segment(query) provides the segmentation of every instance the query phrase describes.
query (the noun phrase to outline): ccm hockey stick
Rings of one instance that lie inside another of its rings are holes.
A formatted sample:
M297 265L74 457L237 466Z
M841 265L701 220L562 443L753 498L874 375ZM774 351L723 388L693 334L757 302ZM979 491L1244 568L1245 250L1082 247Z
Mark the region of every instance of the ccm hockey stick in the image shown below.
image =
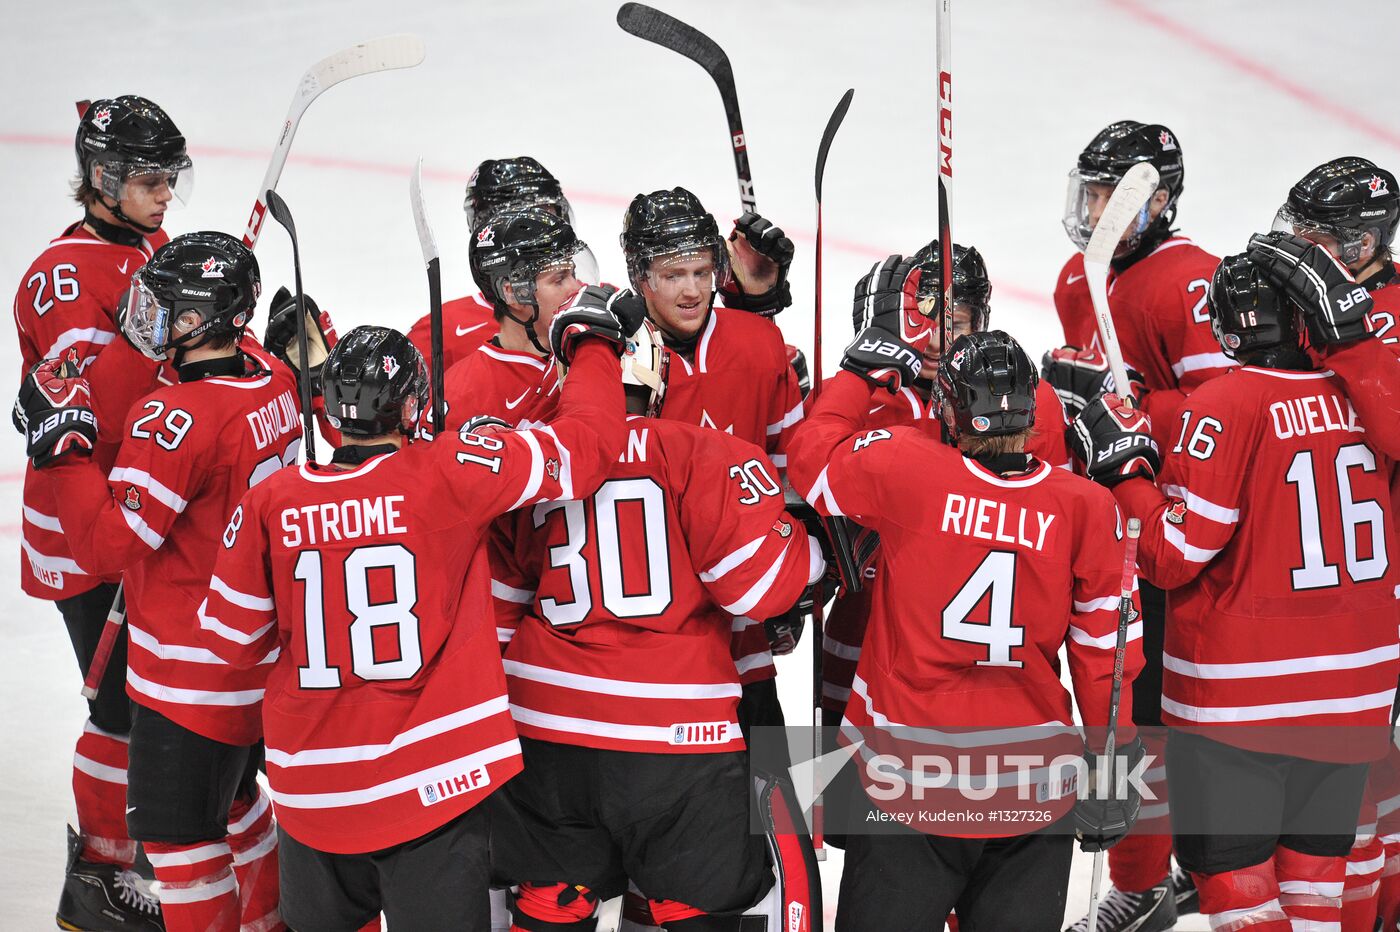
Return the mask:
M293 219L285 202L274 190L268 189L264 195L268 209L275 221L287 231L292 244L293 254L295 292L297 307L297 334L298 356L305 371L309 356L305 299L303 288L298 239ZM310 373L303 371L299 380L300 402L305 438L307 462L313 465L316 461Z
M729 130L742 210L756 212L756 202L732 68L726 53L710 38L695 28L659 10L640 3L628 2L619 7L617 18L618 25L629 33L683 55L701 66L716 84L722 99Z
M950 353L954 337L954 320L953 264L954 244L950 222L950 193L952 177L951 50L951 0L937 0L936 15L936 67L938 74L938 113L936 133L938 156L938 236L941 262L935 308L935 318L941 329L941 347L944 354Z
M1158 172L1150 163L1139 162L1125 173L1099 218L1084 253L1086 281L1095 311L1100 339L1113 376L1117 392L1129 406L1133 404L1126 369L1108 301L1107 285L1111 261L1125 231L1139 216L1160 183Z
M413 215L429 283L430 314L432 420L434 436L443 432L445 419L442 292L439 251L427 215L421 187L422 158L420 156L410 180L410 196Z
M1107 769L1107 791L1110 795L1116 791L1115 757L1117 720L1119 716L1128 629L1136 613L1132 604L1133 585L1136 573L1136 560L1141 524L1139 518L1130 518L1128 524L1120 592L1119 612L1104 755ZM1098 897L1104 860L1104 850L1094 852L1091 885L1091 896L1088 917L1088 932L1096 932L1099 903Z
M296 130L304 113L321 94L342 81L365 74L389 70L413 67L424 61L425 49L423 41L415 35L395 35L371 40L339 51L311 66L301 77L263 179L243 237L244 244L253 249L259 237L268 205L265 192L275 189L286 162Z

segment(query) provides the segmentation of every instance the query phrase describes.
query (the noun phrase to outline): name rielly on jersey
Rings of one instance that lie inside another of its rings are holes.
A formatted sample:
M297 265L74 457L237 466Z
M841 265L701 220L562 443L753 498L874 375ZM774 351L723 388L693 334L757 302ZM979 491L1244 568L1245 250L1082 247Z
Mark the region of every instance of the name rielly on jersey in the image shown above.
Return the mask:
M940 530L992 542L1018 545L1038 551L1043 551L1049 529L1059 516L995 500L950 493L945 500Z

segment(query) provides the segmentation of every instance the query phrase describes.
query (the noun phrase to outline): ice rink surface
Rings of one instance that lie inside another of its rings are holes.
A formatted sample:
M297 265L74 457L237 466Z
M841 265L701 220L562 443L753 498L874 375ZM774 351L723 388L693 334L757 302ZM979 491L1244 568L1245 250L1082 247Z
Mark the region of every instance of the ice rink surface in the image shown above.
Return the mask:
M623 209L634 193L680 184L695 190L723 224L739 210L719 95L697 66L620 31L612 0L254 2L174 5L167 2L5 2L0 32L0 146L9 216L0 245L0 280L12 287L45 244L80 215L66 195L73 171L74 100L137 92L162 104L189 138L197 177L192 205L167 217L171 234L212 227L240 234L296 81L311 62L359 40L399 32L416 32L428 42L428 60L417 69L358 78L331 91L307 113L279 188L298 221L307 291L333 312L341 331L369 321L406 327L426 310L426 288L407 198L407 173L420 155L449 298L471 291L461 188L480 158L532 153L560 178L608 280L625 279L617 238ZM1180 229L1215 254L1241 251L1250 232L1265 230L1292 182L1321 160L1355 153L1396 168L1400 139L1382 56L1400 27L1400 5L1349 0L957 0L954 4L954 228L956 240L980 248L994 277L993 324L1017 335L1035 356L1061 339L1049 295L1071 247L1060 226L1066 176L1079 150L1105 123L1124 118L1166 123L1179 137L1187 165ZM813 288L813 163L821 129L843 90L855 87L855 102L831 153L825 185L827 373L848 339L850 287L869 264L891 251L912 252L936 231L934 4L821 0L667 0L659 5L715 37L733 59L760 211L790 232L800 248L792 273L794 304L779 320L790 342L810 348ZM0 929L51 929L63 862L63 822L71 816L71 753L84 713L75 665L56 610L19 594L17 576L22 442L9 430L0 432L0 532L9 557L0 587L0 707L4 723L0 752ZM789 720L808 721L808 644L779 668ZM283 232L268 223L258 249L267 295L291 279L290 252ZM1088 858L1078 858L1066 919L1078 918L1088 901ZM828 915L834 914L840 853L825 866ZM15 340L0 338L0 367L19 370ZM1197 916L1177 928L1206 929Z

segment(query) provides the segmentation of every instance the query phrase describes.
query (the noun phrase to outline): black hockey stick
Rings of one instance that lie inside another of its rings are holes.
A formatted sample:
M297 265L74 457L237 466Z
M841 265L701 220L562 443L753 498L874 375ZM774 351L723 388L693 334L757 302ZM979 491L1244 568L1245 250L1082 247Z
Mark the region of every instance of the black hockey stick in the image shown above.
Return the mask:
M942 355L950 354L954 336L954 301L953 280L954 244L950 221L950 192L952 181L951 47L951 0L937 0L936 23L936 66L938 74L938 108L936 134L938 157L938 234L941 259L934 320L940 328ZM945 441L948 437L946 424L943 429Z
M316 460L311 392L311 376L308 370L309 357L305 297L303 289L298 240L293 220L285 201L270 187L266 192L266 200L269 212L277 223L285 229L290 237L293 253L295 291L297 306L297 337L298 357L302 370L299 374L299 396L305 436L306 459L309 464L314 464Z
M445 429L443 322L440 256L428 218L421 188L421 176L422 160L420 156L410 180L411 205L429 284L430 316L432 420L434 437Z
M732 68L727 55L712 39L693 27L659 10L641 3L629 2L619 7L616 22L627 32L676 52L699 64L715 82L721 96L729 129L742 209L756 212L756 202Z

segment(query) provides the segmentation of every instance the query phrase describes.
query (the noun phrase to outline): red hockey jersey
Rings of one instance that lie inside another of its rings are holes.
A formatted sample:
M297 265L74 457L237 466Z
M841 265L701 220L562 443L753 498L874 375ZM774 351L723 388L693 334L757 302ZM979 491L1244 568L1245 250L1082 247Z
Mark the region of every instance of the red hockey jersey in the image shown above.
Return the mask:
M584 500L540 505L514 514L508 548L492 565L505 576L497 582L509 591L528 594L530 609L504 656L512 709L521 735L564 744L649 753L707 753L744 748L736 715L741 685L728 647L732 616L770 617L789 608L825 568L818 545L786 511L778 475L760 449L745 441L663 419L630 417L625 450L597 492Z
M1029 473L1005 478L912 427L866 428L872 389L854 374L840 373L831 383L792 441L789 471L795 487L823 514L848 515L881 533L885 570L875 578L870 623L842 728L847 740L864 740L860 753L868 764L883 748L907 763L910 746L967 747L1012 741L1003 730L1047 726L1014 738L1020 753L1039 753L1044 761L1079 750L1069 693L1061 683L1058 651L1066 647L1077 701L1086 724L1101 726L1107 722L1124 557L1121 522L1110 494L1087 480L1033 459ZM996 770L977 773L974 785L994 776L1002 792L1033 784L1038 801L1063 814L1072 802L1072 785L1062 785L1045 765L1017 774L1003 760ZM1119 735L1131 735L1131 694L1126 685L1142 667L1140 620L1129 627ZM1027 825L1005 829L938 827L938 834L1020 834ZM974 739L962 730L983 730Z
M1140 479L1121 483L1114 491L1125 511L1144 520L1139 564L1145 577L1168 590L1170 623L1164 644L1163 719L1169 725L1387 726L1400 666L1396 616L1396 538L1388 497L1392 461L1376 450L1333 373L1272 370L1247 366L1199 388L1189 399L1157 486ZM1355 750L1248 729L1216 727L1210 736L1229 743L1320 759L1347 759Z
M119 298L130 286L131 277L169 237L162 231L142 239L137 247L105 242L77 223L65 229L27 269L15 296L13 308L21 355L20 380L37 362L75 352L79 368L85 371L102 349L117 338L115 315ZM78 565L65 538L48 479L27 465L23 494L23 521L21 531L21 587L29 596L49 600L65 599L89 590L104 580ZM119 409L111 426L113 434L125 418L125 409ZM139 365L153 373L154 363L143 361ZM139 392L143 396L151 387L149 381Z
M47 469L55 484L59 517L67 527L84 527L88 533L69 537L77 560L97 574L124 574L129 638L127 690L134 700L207 737L230 744L252 744L259 736L258 712L263 674L233 670L197 643L197 611L207 587L222 529L243 493L296 459L303 433L291 370L261 351L247 350L247 370L237 376L213 376L160 388L132 409L125 426L125 438L108 475L94 462L68 456ZM102 397L103 385L93 385L94 397Z
M1234 367L1234 362L1223 354L1210 326L1206 293L1219 260L1184 237L1174 235L1120 274L1109 271L1109 300L1125 363L1140 372L1149 391L1143 408L1152 418L1159 446L1170 442L1173 420L1185 396L1198 386ZM1074 254L1063 267L1053 294L1067 344L1101 348L1093 306L1086 281L1082 253Z
M444 393L447 404L446 423L450 429L458 429L470 418L479 415L490 415L514 424L535 409L542 382L548 380L553 362L530 353L504 349L492 340L481 344L444 374Z
M443 308L444 371L450 370L453 366L469 357L475 349L495 336L499 329L491 304L481 292L474 295L445 302ZM431 361L431 315L424 315L410 329L407 335L426 361Z
M267 694L263 710L269 782L281 827L311 847L332 852L369 852L418 837L467 810L521 769L521 760L490 616L489 573L481 540L493 518L512 508L586 495L598 486L621 446L623 405L615 355L597 341L580 346L557 417L548 427L483 436L448 433L433 442L375 456L357 467L286 469L245 496L229 527L199 616L204 644L239 669L257 670L262 657L280 648L280 657L265 669Z

